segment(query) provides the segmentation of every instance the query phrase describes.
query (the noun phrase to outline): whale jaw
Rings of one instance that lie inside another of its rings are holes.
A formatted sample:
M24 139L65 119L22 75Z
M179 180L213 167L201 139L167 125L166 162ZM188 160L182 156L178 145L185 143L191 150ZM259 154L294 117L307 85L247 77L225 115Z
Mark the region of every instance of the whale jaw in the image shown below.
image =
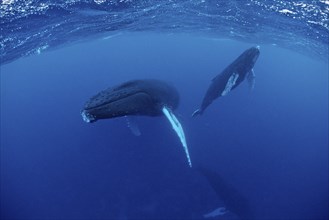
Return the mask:
M89 111L83 110L81 113L81 115L84 121L88 123L91 123L96 121L96 120L95 116L94 116L89 113L87 112Z

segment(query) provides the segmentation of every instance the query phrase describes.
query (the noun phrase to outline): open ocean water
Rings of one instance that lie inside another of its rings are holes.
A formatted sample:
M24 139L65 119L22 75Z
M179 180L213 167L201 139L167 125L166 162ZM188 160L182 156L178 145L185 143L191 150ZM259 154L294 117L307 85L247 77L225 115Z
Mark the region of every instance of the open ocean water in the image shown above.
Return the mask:
M253 219L258 220L329 220L328 187L328 86L329 2L324 0L314 1L288 1L266 0L224 1L206 0L140 1L72 0L68 1L14 0L2 0L0 7L1 94L0 219L64 219L205 219L204 215L220 207L227 207L228 213L206 219L223 220ZM98 121L89 125L82 120L81 111L86 101L100 91L130 80L148 78L163 80L176 87L180 96L179 106L174 112L184 129L193 167L189 167L180 141L165 117L134 116L132 121L140 128L140 136L132 135L125 117ZM256 76L255 90L250 92L246 81L224 97L216 99L201 116L191 118L193 111L199 107L211 80L248 48L260 45L260 55L253 69ZM200 167L211 170L221 177L212 183L199 171ZM247 204L249 216L240 211L243 204ZM223 196L216 194L216 189L224 190Z

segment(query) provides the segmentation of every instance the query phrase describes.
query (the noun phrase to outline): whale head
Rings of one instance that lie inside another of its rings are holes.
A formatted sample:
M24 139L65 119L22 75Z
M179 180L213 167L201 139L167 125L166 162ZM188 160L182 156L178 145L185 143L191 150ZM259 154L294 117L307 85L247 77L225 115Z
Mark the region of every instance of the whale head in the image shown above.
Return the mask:
M249 62L253 67L256 62L260 54L260 46L255 46L257 47L253 47L245 51L246 59L248 59Z
M164 105L172 109L177 108L179 101L179 96L176 89L163 81L148 79L150 80L137 80L129 81L118 86L107 89L98 93L87 101L81 113L83 120L88 123L96 121L100 119L105 119L119 117L129 115L136 115L155 116L162 115L162 109Z

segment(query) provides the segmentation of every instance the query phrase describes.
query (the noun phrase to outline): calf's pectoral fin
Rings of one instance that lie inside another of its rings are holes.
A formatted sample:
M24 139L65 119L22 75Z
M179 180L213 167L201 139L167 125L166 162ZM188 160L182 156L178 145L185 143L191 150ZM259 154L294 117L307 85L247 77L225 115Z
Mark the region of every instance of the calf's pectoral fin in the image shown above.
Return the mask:
M239 76L239 74L234 72L230 77L226 83L226 85L222 93L221 92L221 96L224 96L228 94L236 83L237 80Z

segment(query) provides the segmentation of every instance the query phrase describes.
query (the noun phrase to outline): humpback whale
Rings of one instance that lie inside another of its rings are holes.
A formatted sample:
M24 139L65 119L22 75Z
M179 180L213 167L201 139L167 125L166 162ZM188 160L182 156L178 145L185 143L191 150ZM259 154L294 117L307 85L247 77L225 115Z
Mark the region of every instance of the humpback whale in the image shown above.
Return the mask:
M253 89L255 82L255 75L253 71L253 68L257 60L260 53L258 45L257 47L253 47L245 51L228 66L218 75L214 78L212 80L211 84L208 89L204 97L202 102L201 107L193 112L192 116L201 115L210 104L216 99L221 96L227 95L230 91L235 89L246 77L250 85L251 89Z
M207 180L210 185L217 195L223 202L226 207L220 207L209 213L204 215L204 218L213 217L220 215L224 215L228 211L236 215L239 219L250 220L254 219L250 208L248 200L237 190L233 186L229 184L217 173L212 170L203 167L199 167L198 170Z
M83 120L88 123L96 122L98 120L134 115L153 116L158 116L165 115L180 139L186 154L187 159L190 167L192 166L183 129L180 123L172 111L178 107L179 101L179 95L176 89L172 86L160 80L148 79L143 80L135 80L129 81L117 86L109 88L98 93L87 101L81 113Z

